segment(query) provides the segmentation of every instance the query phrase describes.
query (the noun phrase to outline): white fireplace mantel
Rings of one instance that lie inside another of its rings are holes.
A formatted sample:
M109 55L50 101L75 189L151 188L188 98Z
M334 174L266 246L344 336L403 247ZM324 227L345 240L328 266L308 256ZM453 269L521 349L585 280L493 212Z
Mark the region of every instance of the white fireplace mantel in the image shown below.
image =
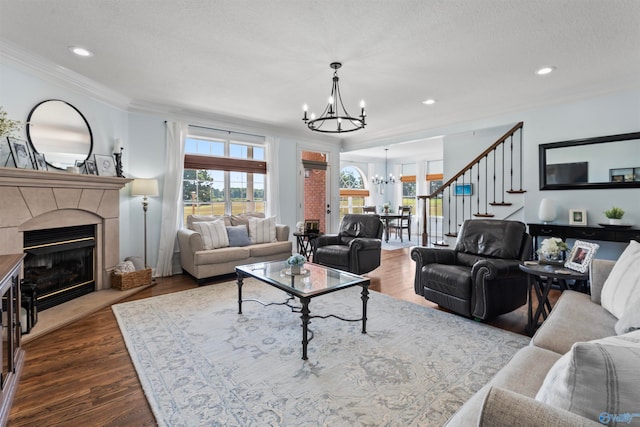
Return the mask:
M23 252L24 231L92 224L96 224L96 290L106 289L110 287L110 272L119 261L119 191L133 179L75 174L58 171L41 171L0 167L0 255Z

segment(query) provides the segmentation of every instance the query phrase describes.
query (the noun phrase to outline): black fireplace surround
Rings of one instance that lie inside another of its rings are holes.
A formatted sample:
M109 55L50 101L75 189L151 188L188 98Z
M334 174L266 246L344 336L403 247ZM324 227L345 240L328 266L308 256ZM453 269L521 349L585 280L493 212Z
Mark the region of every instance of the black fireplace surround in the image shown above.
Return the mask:
M24 265L24 282L36 287L36 300L37 310L41 311L78 297L95 291L95 225L83 225L79 226L30 231L24 232L24 251L26 255Z

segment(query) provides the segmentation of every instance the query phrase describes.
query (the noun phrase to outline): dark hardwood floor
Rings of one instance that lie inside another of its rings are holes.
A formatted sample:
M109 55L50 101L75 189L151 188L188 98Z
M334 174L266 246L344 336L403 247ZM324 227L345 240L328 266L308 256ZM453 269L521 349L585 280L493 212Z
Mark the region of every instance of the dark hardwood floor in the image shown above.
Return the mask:
M105 308L85 318L25 344L26 360L10 414L8 426L154 426L155 421L145 397L111 309ZM415 264L410 258L408 248L394 251L383 251L381 266L368 275L371 279L371 289L404 300L430 307L438 307L414 293L413 287ZM194 280L187 276L178 275L168 278L159 278L156 285L140 291L126 300L135 300L197 287ZM526 323L526 306L494 320L489 324L504 329L523 334ZM233 280L233 276L227 276L219 281ZM554 292L552 301L558 298Z

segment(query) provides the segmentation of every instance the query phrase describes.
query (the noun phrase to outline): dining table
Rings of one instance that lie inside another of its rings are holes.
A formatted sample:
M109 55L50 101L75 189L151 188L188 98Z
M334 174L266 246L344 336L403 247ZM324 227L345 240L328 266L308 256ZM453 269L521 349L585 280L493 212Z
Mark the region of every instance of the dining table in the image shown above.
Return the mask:
M386 243L387 241L388 244L389 238L389 225L392 220L399 220L403 216L399 213L380 213L379 215L384 224L384 237Z

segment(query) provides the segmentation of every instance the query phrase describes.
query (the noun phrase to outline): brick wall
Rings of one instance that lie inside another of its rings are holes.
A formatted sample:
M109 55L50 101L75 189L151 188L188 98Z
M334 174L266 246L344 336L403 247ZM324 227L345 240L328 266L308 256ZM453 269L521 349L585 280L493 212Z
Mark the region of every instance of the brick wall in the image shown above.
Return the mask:
M325 233L326 187L327 172L320 170L314 169L309 171L308 178L304 178L304 219L320 219L320 231ZM304 151L302 154L302 160L326 161L325 156L321 153Z

